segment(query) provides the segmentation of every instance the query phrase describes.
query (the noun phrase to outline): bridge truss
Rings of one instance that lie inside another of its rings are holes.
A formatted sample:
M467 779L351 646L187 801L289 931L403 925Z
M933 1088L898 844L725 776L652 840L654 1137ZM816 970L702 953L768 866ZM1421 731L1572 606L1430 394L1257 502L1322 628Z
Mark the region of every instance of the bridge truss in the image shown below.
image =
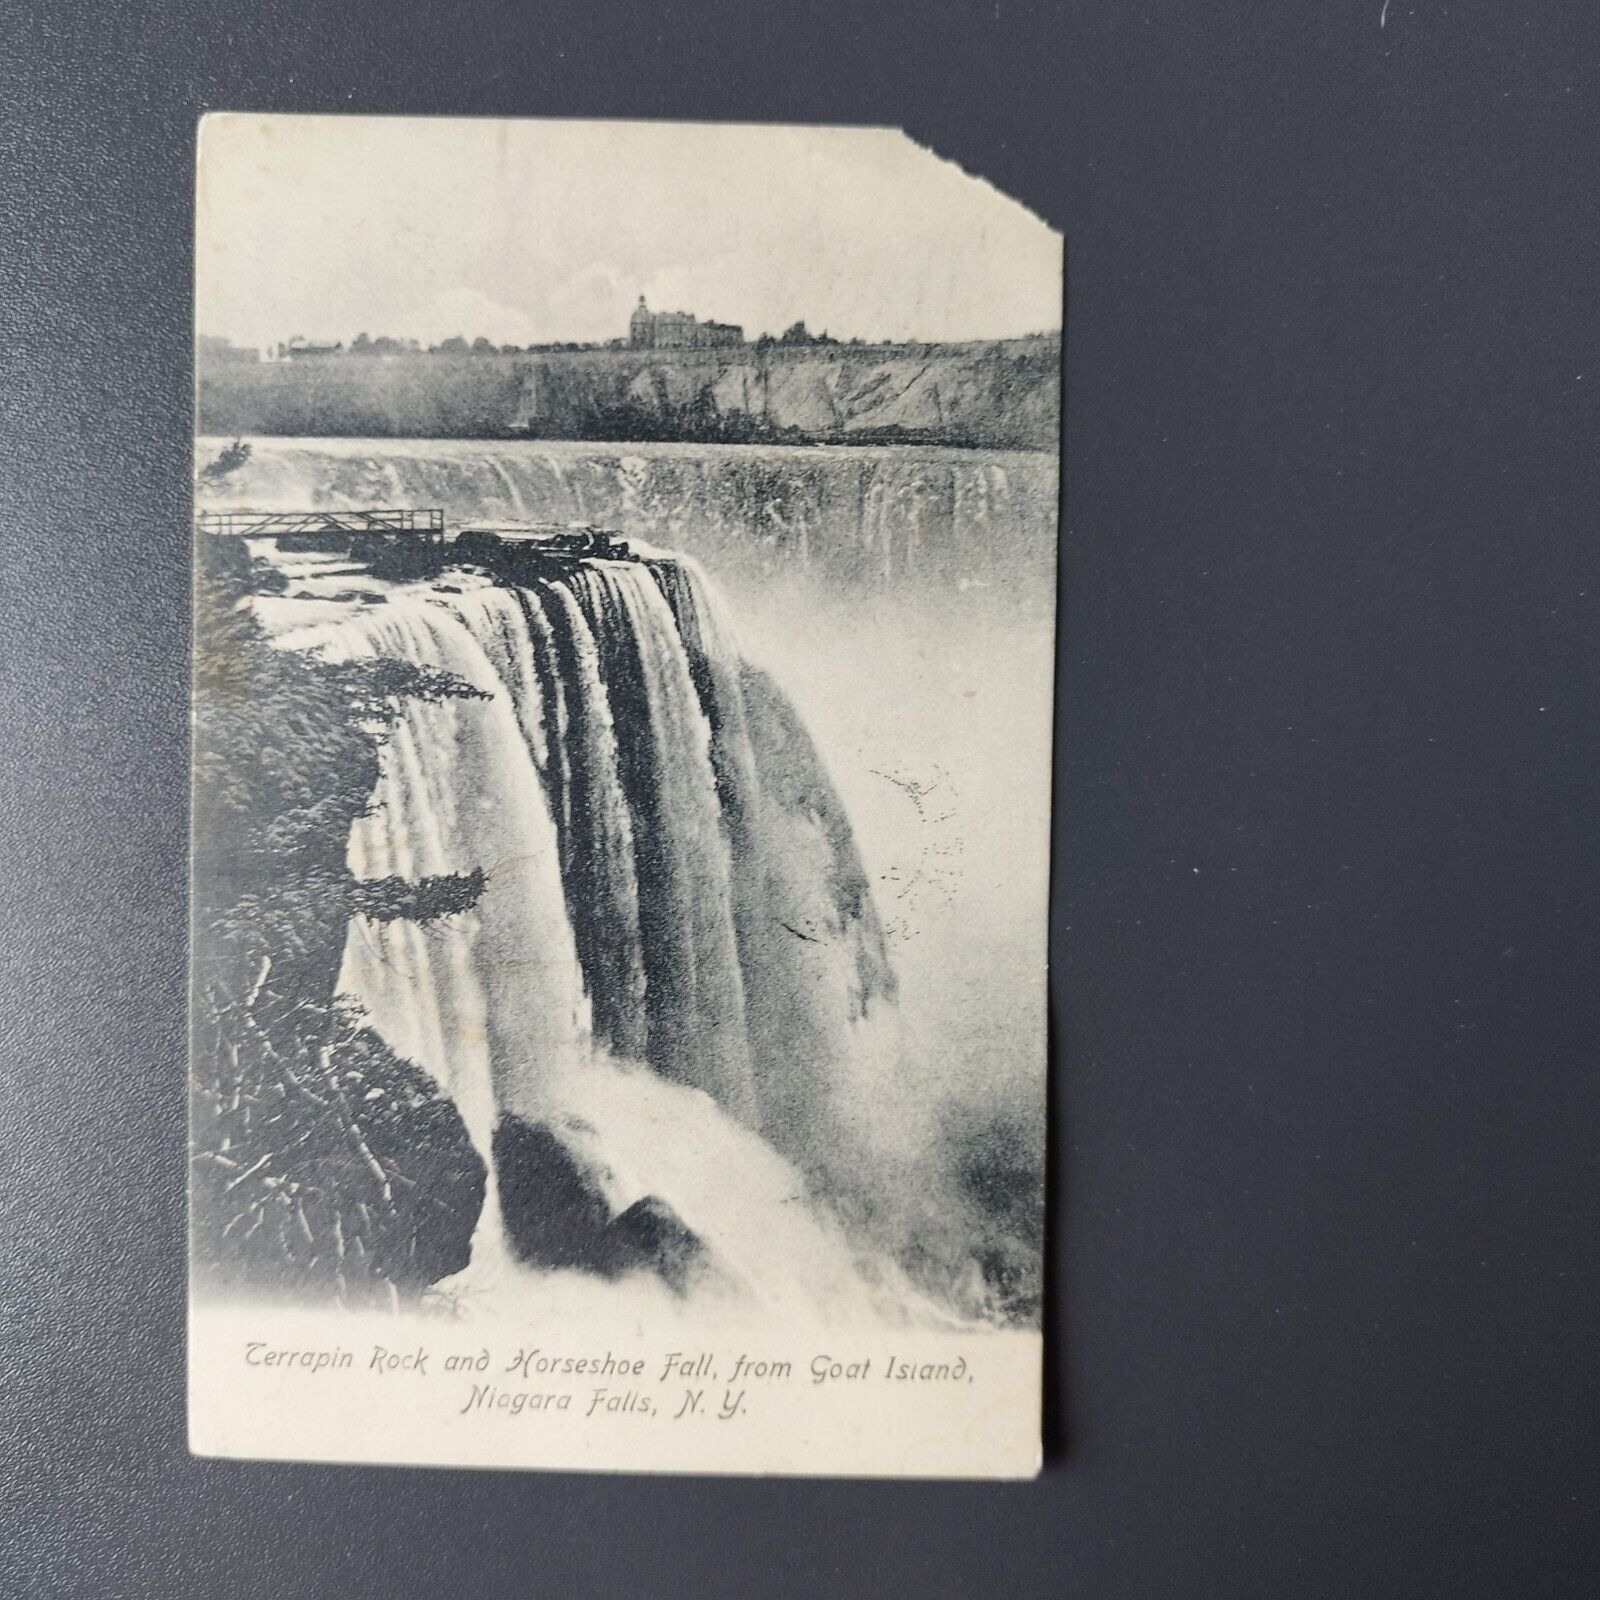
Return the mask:
M197 525L201 532L242 537L275 537L319 533L343 534L382 533L418 535L441 540L445 533L444 511L440 508L420 509L385 509L288 511L272 512L245 510L202 511L197 514Z

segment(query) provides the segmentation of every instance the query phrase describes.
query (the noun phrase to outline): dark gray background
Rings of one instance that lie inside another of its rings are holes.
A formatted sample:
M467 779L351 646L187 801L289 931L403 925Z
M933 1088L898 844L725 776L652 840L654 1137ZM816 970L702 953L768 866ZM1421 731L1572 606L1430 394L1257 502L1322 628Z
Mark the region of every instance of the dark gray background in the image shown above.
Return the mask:
M11 4L4 17L0 298L0 491L4 498L4 928L0 1401L4 1595L289 1597L630 1595L1539 1596L1594 1593L1597 1551L1594 777L1597 431L1596 8L1390 0L1252 3L657 5L126 4ZM894 122L1033 205L1069 235L1068 423L1055 928L1056 1092L1050 1466L1034 1486L750 1482L299 1468L191 1462L183 1445L183 1018L191 168L194 119L204 107Z

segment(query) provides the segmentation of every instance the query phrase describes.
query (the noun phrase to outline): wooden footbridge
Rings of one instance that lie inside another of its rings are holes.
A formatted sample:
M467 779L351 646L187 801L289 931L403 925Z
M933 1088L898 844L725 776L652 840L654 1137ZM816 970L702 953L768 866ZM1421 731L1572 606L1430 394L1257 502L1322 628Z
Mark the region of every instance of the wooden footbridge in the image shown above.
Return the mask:
M352 510L255 511L251 510L198 511L196 527L203 534L274 540L281 550L335 554L377 563L392 570L422 568L446 559L480 566L490 571L531 570L533 564L597 559L635 561L628 542L615 531L588 524L541 524L517 526L472 526L449 532L442 508Z
M400 534L444 539L445 522L443 509L381 509L259 512L251 510L199 511L196 522L202 532L243 537L298 538L319 535L334 538L367 534Z

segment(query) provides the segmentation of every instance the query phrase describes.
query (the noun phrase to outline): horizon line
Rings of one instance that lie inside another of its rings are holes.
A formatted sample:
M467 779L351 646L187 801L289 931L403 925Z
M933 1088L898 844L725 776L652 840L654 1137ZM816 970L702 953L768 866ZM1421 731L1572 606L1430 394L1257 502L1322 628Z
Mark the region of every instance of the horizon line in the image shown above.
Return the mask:
M1013 333L978 333L951 337L894 339L889 337L833 336L825 328L812 335L809 344L792 343L784 348L808 348L825 337L829 346L849 347L852 343L867 347L902 345L921 346L1005 342L1062 335L1064 327L1059 325ZM513 347L526 350L558 345L574 345L584 348L633 350L646 354L668 355L697 350L732 349L756 345L764 339L781 346L781 335L764 332L742 339L738 345L670 347L633 346L615 334L605 339L549 338ZM358 330L356 335L336 339L332 346L323 346L320 338L299 334L269 341L237 341L232 334L195 326L194 337L220 339L237 349L265 349L289 344L296 338L323 348L349 348L364 331L370 341L386 338L403 342L411 337ZM458 332L433 341L412 340L421 352L434 350L450 339L464 339L470 346L475 338L487 339L488 335ZM495 342L496 351L506 347Z

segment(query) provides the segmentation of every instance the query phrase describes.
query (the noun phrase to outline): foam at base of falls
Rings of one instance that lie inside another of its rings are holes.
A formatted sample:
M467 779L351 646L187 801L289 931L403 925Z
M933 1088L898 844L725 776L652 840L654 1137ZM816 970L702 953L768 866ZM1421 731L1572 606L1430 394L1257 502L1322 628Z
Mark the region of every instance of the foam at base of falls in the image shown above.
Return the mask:
M596 1176L614 1215L648 1198L663 1198L707 1249L708 1268L692 1285L697 1305L758 1312L775 1320L826 1316L830 1324L914 1321L923 1325L948 1325L953 1319L919 1292L889 1259L854 1244L829 1212L813 1203L805 1176L767 1142L725 1114L707 1094L666 1080L646 1069L596 1056L587 1068L562 1079L547 1124L573 1156ZM551 1281L593 1280L592 1273L544 1272L534 1278L497 1245L480 1252L475 1241L473 1265L438 1287L467 1306L499 1304L536 1296L540 1305L585 1293L580 1286L552 1290ZM656 1303L674 1298L661 1279L646 1273L632 1276L627 1294Z

